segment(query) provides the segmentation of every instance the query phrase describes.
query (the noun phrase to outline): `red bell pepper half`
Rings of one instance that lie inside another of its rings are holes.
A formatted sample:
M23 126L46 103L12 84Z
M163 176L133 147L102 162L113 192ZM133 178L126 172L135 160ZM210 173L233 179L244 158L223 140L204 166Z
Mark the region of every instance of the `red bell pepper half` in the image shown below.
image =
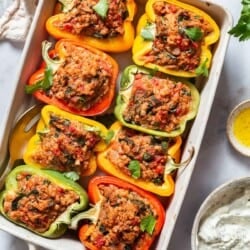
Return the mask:
M63 39L56 42L54 50L49 51L52 44L46 40L42 44L42 55L44 61L41 66L30 78L26 88L26 92L33 95L39 100L45 103L54 105L61 109L78 115L89 116L94 116L104 113L111 105L115 94L116 82L119 70L117 62L109 55L97 49L67 39Z
M145 250L150 249L150 247L161 230L165 219L165 211L159 200L151 194L131 184L114 177L108 176L96 176L90 180L88 188L88 193L90 201L94 206L94 207L85 212L79 214L73 218L71 228L77 228L77 222L81 219L90 219L91 222L80 227L79 233L79 237L84 246L89 249L94 250L105 248L106 249L128 249Z

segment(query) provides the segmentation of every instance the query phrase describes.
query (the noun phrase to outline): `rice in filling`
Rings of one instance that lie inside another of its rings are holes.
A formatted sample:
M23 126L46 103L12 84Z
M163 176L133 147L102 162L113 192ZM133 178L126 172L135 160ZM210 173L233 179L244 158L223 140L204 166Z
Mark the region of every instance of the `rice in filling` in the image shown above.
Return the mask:
M75 171L80 174L89 169L90 159L93 155L93 150L96 145L102 138L95 132L86 130L81 122L74 120L69 120L52 113L51 112L50 117L49 127L44 130L39 132L40 138L40 147L36 150L32 156L33 160L44 167L64 172L67 171Z
M93 8L100 0L74 0L72 9L65 13L63 19L55 24L59 29L64 30L77 35L84 35L91 36L97 38L110 38L124 35L124 29L123 24L128 15L126 4L126 0L108 0L108 8L107 15L104 19L98 15Z
M118 133L117 137L110 146L106 156L108 160L127 176L133 176L133 172L129 167L130 164L137 164L137 166L140 171L140 176L136 179L140 179L148 182L152 182L157 185L161 185L164 181L164 175L165 167L167 160L167 150L173 143L175 139L171 139L162 137L158 137L146 134L130 129L123 127Z
M109 62L87 49L70 43L64 42L64 47L65 59L64 63L60 65L53 77L53 83L50 89L44 93L49 97L56 99L69 107L80 111L84 111L89 109L102 100L103 97L109 92L110 86L110 82L112 79L112 73L113 67Z
M209 23L200 15L172 4L161 1L157 1L153 6L156 17L155 24L156 22L156 36L153 42L152 50L144 56L144 60L148 63L152 63L171 69L176 70L193 71L200 65L201 47L204 43L204 37L205 37L214 30ZM192 40L187 34L190 29L195 28L202 32L202 36L197 40Z
M190 110L192 99L191 92L188 86L181 82L177 82L168 78L164 79L156 77L151 77L141 74L136 74L132 89L130 98L127 106L123 113L124 120L129 123L139 125L146 128L168 132L178 129L180 124L183 120Z

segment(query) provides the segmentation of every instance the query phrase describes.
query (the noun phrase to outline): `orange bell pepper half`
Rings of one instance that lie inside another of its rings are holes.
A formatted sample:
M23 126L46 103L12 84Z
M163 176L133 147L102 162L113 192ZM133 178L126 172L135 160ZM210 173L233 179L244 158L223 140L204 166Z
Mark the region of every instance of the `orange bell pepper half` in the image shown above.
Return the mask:
M150 247L161 230L165 219L165 211L160 201L153 195L133 185L111 176L98 176L91 179L88 186L88 193L90 201L95 204L93 208L76 216L77 218L91 219L93 223L81 225L79 232L79 238L86 248L93 250L101 249L104 245L113 249L127 249L145 250L150 249ZM131 209L127 210L129 206Z
M132 46L134 39L135 34L134 28L132 22L136 12L137 7L134 0L128 0L125 2L126 12L126 17L121 17L123 21L121 28L124 32L121 34L117 34L110 36L102 36L102 34L88 35L82 33L78 34L72 32L72 26L75 22L79 16L74 18L70 18L70 20L74 19L74 21L70 21L60 27L66 15L71 12L77 12L79 15L79 11L76 11L77 7L73 5L73 1L59 0L62 4L61 11L63 12L58 13L59 7L57 5L56 10L56 14L47 19L46 26L47 31L50 35L57 39L65 38L74 40L78 42L86 44L104 51L117 53L129 50ZM104 0L101 4L106 5L101 7L107 7L107 11L106 16L101 16L98 11L96 17L101 23L108 19L116 18L122 15L120 12L120 6L118 6L118 13L109 12L109 5L111 5L108 0ZM89 9L92 10L93 6L92 7L88 6ZM116 1L111 4L115 5ZM85 25L87 28L88 26L86 23ZM94 15L95 11L91 14ZM107 22L111 22L109 19ZM99 26L95 24L94 25Z
M26 92L33 95L39 100L47 104L51 104L56 106L63 110L79 115L86 116L94 116L104 113L111 105L115 94L116 82L119 70L118 64L112 57L101 51L87 45L66 39L61 39L55 45L55 49L49 52L51 43L44 41L42 45L42 54L44 61L41 66L30 78L26 88ZM53 58L50 57L52 54Z

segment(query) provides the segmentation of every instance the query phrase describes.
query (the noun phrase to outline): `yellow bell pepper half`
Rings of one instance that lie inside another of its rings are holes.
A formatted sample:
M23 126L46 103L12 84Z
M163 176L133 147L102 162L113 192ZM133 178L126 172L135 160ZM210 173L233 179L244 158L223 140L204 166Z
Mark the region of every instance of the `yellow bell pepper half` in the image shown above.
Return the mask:
M183 77L195 77L198 75L208 76L208 68L210 67L212 58L211 45L218 41L220 34L220 30L213 18L203 11L195 7L176 0L149 0L146 5L146 10L139 20L137 27L137 34L132 49L133 61L138 65L153 69L172 75Z
M112 147L113 143L115 143L118 139L118 135L120 131L124 128L121 123L117 121L117 122L113 123L109 131L113 131L114 134L112 139L110 142L108 147L97 155L97 163L99 168L105 172L128 182L137 186L143 189L162 196L170 196L174 191L174 186L175 186L173 178L171 174L164 174L162 183L158 184L151 181L146 181L141 178L133 178L133 174L132 176L126 174L122 171L120 169L117 165L110 161L107 156ZM167 155L169 156L177 162L179 162L180 158L182 141L181 136L176 137L171 139L172 141L170 145L167 149ZM140 133L135 131L133 133ZM131 138L128 137L129 142ZM141 132L142 137L144 135ZM162 170L165 171L167 170Z
M51 105L45 105L41 112L41 118L38 123L36 130L36 134L29 141L24 154L24 159L25 163L36 167L56 170L61 172L74 171L83 176L88 176L94 173L96 169L96 153L105 149L106 148L105 137L108 131L105 126L100 123L93 120L89 119L69 113Z

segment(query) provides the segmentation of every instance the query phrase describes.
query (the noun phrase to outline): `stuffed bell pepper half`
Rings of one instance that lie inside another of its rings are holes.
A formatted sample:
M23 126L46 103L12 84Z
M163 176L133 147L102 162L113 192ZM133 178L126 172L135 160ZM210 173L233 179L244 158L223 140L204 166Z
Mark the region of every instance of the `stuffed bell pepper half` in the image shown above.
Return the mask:
M28 165L23 165L17 167L8 174L5 183L5 187L0 196L0 210L3 216L14 223L27 229L41 236L49 238L57 238L64 234L71 222L72 216L81 211L85 210L88 206L88 198L87 194L83 188L73 180L56 171L50 170L44 170Z
M102 152L98 153L97 160L98 167L105 172L131 183L143 189L154 193L161 196L170 196L174 191L174 182L171 174L176 168L170 169L173 171L169 171L170 164L169 157L178 163L180 159L182 139L178 136L173 138L161 137L143 133L123 126L120 122L117 121L111 126L109 132L113 131L113 136L107 148Z
M111 105L115 94L116 84L119 69L116 61L112 57L101 51L86 45L70 40L62 39L55 44L55 49L49 52L49 48L53 45L47 41L42 42L42 54L44 62L39 70L38 70L30 77L29 82L26 86L26 92L33 95L39 100L47 104L51 104L69 112L79 115L88 116L93 116L104 113ZM54 56L51 59L50 55Z
M195 117L199 106L199 93L194 84L191 83L183 79L170 77L157 72L152 71L132 65L126 68L123 72L120 84L120 88L114 112L118 120L125 126L139 131L157 136L170 137L175 137L182 134L184 132L187 122Z
M88 192L89 198L94 207L75 216L72 220L71 228L76 228L80 219L89 219L90 223L86 224L86 221L80 228L79 233L79 237L81 241L86 248L91 250L106 249L125 249L146 250L150 248L155 238L161 231L165 218L165 211L159 200L149 193L133 185L111 176L98 176L91 179L88 186Z
M199 75L208 76L208 69L210 66L212 58L211 45L217 42L220 33L219 28L215 21L205 12L191 5L175 0L148 0L146 6L146 12L139 20L137 28L137 35L133 47L133 60L138 65L153 69L157 67L158 70L168 74L183 77L195 77Z
M86 118L69 113L51 105L45 105L41 112L41 118L38 123L36 130L36 134L30 139L24 153L24 160L26 164L32 165L41 168L51 169L63 172L67 172L72 171L76 172L81 176L87 176L93 174L96 169L96 152L104 150L106 146L105 140L107 133L106 127L99 122Z
M114 1L110 0L71 0L73 1L65 0L58 0L62 4L61 13L58 13L49 18L46 23L46 28L50 35L58 39L63 38L68 38L91 46L107 52L120 52L129 50L132 46L134 39L134 28L132 22L136 12L136 5L134 0L118 0Z

